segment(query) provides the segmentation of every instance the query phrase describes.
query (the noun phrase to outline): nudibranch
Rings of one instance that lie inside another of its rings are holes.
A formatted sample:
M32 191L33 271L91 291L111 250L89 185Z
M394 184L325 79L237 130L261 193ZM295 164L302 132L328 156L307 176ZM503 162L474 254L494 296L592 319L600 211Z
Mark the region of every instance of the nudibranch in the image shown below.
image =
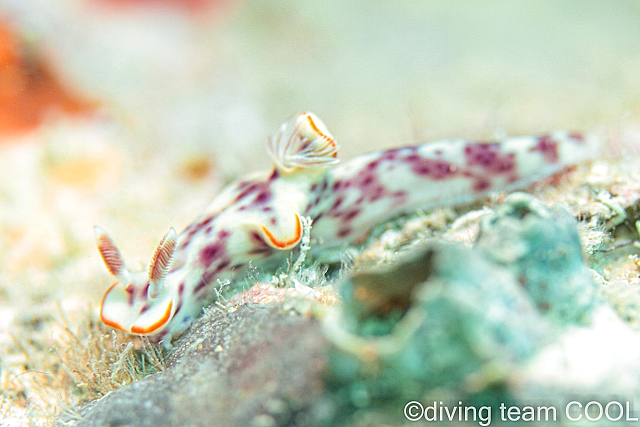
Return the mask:
M594 141L579 134L559 131L547 135L509 138L496 142L438 141L416 146L373 152L339 164L337 143L322 121L311 112L300 112L285 122L267 144L267 150L275 164L274 170L249 176L232 184L217 195L203 213L179 235L172 227L159 243L147 272L130 272L113 240L101 227L95 227L98 248L109 272L119 280L108 289L101 303L101 319L106 324L129 333L153 336L153 340L171 347L171 340L183 332L211 299L220 282L239 275L250 262L257 265L279 259L300 244L303 232L302 218L307 217L313 221L311 237L321 248L358 241L380 222L403 212L480 198L491 191L506 191L555 173L590 156Z

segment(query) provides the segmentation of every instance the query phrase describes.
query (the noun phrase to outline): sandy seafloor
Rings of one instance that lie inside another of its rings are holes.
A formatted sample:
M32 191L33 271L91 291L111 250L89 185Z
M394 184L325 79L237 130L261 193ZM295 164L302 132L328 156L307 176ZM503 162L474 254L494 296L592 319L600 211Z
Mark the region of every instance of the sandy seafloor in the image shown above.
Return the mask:
M347 159L370 150L408 145L440 138L488 139L505 135L540 134L559 128L597 134L604 142L597 169L614 183L618 173L638 180L640 169L640 3L633 1L388 1L214 1L200 9L188 10L160 2L140 2L136 7L96 0L0 0L0 16L48 60L70 90L101 103L97 113L79 119L52 111L42 125L22 135L2 137L0 147L0 425L46 425L62 408L87 398L89 392L67 375L59 357L72 340L61 325L84 337L87 318L95 318L102 293L112 282L95 248L93 226L98 223L112 234L131 267L145 268L160 237L172 226L183 230L227 182L247 172L270 167L263 145L283 120L298 110L311 110L323 119L341 145L341 158ZM638 267L632 263L618 278L638 285Z

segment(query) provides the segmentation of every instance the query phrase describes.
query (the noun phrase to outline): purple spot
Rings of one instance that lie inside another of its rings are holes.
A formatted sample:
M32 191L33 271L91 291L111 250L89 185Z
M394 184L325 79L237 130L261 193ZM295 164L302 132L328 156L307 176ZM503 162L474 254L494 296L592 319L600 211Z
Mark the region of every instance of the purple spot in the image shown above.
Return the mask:
M423 157L417 154L412 154L405 157L404 160L409 163L413 172L418 175L425 176L433 180L440 180L452 178L459 173L457 167L451 163L440 159L431 159Z
M335 209L339 208L342 203L343 203L344 199L342 197L338 197L337 199L332 206L331 209Z
M328 187L328 182L325 180L323 180L321 187L321 191L325 191Z
M194 288L193 293L196 294L198 293L207 286L207 282L202 279L196 287Z
M467 163L470 165L477 165L486 168L490 167L495 160L500 146L496 143L476 143L467 145L464 149L464 153L467 158Z
M360 214L361 211L358 209L354 209L352 210L347 212L344 217L345 220L348 221L352 220L355 217Z
M317 189L317 184L315 183L310 187L310 191L313 192Z
M224 242L219 241L205 247L200 253L200 262L205 268L209 268L213 261L214 261L224 254L225 248Z
M264 212L271 212L272 210L272 208L270 206L266 206L260 209Z
M416 163L415 163L412 169L416 173L420 175L428 175L431 171L429 162L425 161L422 162Z
M271 199L271 193L268 191L263 191L257 195L254 201L255 204L263 204L267 202Z
M496 166L500 174L501 173L505 173L513 171L515 164L515 153L508 153L500 158Z
M342 181L340 180L336 180L333 184L331 189L335 191L340 189L342 185Z
M134 287L131 285L130 285L126 287L125 290L128 294L128 303L129 305L133 305L134 299Z
M254 231L252 231L249 236L253 243L256 243L261 246L268 246L267 244L260 234Z
M495 174L499 174L511 172L515 167L515 153L501 153L499 143L474 143L468 145L464 148L464 152L467 166L472 167L480 167L486 172Z
M275 217L271 217L270 219L270 223L275 226L277 223L277 218Z
M384 196L385 191L383 186L379 185L380 186L375 187L370 196L370 200L373 202L378 200Z
M215 270L216 273L218 273L222 271L227 267L230 265L231 261L229 259L225 259L227 260L224 260L219 264Z
M177 306L175 311L174 316L179 312L182 306L182 300L180 300Z
M272 181L278 178L279 177L279 173L277 169L274 169L272 173L269 178L269 181Z
M245 185L244 185L240 187L242 190L243 186L244 188L238 195L235 200L235 202L237 202L241 200L250 194L258 189L260 185L259 183L252 183L252 184L245 187Z
M185 288L185 283L183 282L181 283L180 284L178 290L178 295L181 296L182 296L183 293Z
M218 239L226 239L229 235L230 234L228 230L223 229L218 232Z
M236 197L234 203L236 203L250 195L255 193L256 195L253 201L254 204L261 204L267 201L271 198L270 181L265 181L263 182L255 182L243 189Z
M214 227L210 226L206 228L205 232L207 235L211 233L213 228Z
M246 206L242 205L244 206L239 207L238 209L239 211L243 211L246 210Z
M443 152L442 154L442 150L437 150L433 153L437 156L442 156Z
M442 161L434 160L431 166L432 170L430 174L432 178L437 180L449 178L455 175L457 170L456 166L446 161Z
M480 177L477 177L473 185L473 191L477 193L483 192L488 190L491 186L491 182L488 179Z
M349 181L343 181L341 187L347 187L351 185L358 189L359 196L354 203L350 203L349 206L345 206L345 196L341 195L337 196L336 200L329 210L330 216L338 218L342 217L348 220L354 215L350 209L367 202L374 202L384 197L390 197L392 196L380 182L377 174L365 169L358 174Z
M367 164L366 169L371 170L377 168L380 163L380 159L379 159Z
M412 163L420 161L423 158L417 154L413 153L415 154L408 155L405 159L407 162Z
M342 238L345 237L351 233L352 231L349 227L345 227L343 228L342 228L338 231L337 236Z
M382 155L381 159L392 161L396 159L397 155L399 149L394 149L387 151Z
M139 313L140 315L145 313L145 312L149 310L150 306L149 304L144 304Z
M186 247L186 244L189 240L191 238L203 228L210 224L216 216L216 214L205 219L194 225L192 225L186 230L189 230L187 234L187 237L184 243L183 242L183 247Z
M539 138L536 145L529 150L533 152L538 150L543 156L547 162L552 163L556 163L559 158L558 147L558 143L549 136L547 135Z

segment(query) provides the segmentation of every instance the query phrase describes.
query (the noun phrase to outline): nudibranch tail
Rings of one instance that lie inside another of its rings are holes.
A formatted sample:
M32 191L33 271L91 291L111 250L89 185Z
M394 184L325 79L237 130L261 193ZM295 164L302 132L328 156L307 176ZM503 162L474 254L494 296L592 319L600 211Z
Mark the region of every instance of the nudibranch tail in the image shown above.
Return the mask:
M564 168L587 159L591 155L597 142L580 134L561 131L557 131L546 135L513 137L492 141L443 140L420 145L370 153L348 161L328 170L315 187L316 192L303 215L314 218L314 237L322 236L327 242L338 243L357 240L363 236L375 225L393 216L417 209L473 201L495 191L509 191L558 172Z
M294 115L280 126L278 133L268 141L267 150L279 169L284 172L291 172L298 168L325 167L338 163L337 154L339 147L325 125L317 116L310 112L301 112Z

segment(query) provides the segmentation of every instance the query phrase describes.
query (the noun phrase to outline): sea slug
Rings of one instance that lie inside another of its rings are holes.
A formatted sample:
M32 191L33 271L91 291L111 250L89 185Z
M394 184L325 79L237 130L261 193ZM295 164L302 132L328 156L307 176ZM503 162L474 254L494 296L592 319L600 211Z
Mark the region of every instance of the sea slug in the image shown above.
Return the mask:
M148 272L130 272L113 240L101 227L95 227L98 248L109 271L118 281L108 289L101 303L101 319L106 324L133 334L152 335L154 340L170 348L172 339L184 331L211 297L220 280L238 277L250 261L255 265L272 261L286 255L300 243L303 232L302 218L309 217L313 222L311 237L327 246L357 241L383 220L407 211L480 198L491 191L507 191L552 174L590 157L595 141L580 134L560 131L545 135L508 138L498 142L438 141L421 145L373 152L339 164L337 143L322 121L310 112L300 112L282 124L277 134L268 141L267 150L275 164L273 170L248 176L230 185L215 197L203 213L179 235L173 228L162 238L155 252Z

